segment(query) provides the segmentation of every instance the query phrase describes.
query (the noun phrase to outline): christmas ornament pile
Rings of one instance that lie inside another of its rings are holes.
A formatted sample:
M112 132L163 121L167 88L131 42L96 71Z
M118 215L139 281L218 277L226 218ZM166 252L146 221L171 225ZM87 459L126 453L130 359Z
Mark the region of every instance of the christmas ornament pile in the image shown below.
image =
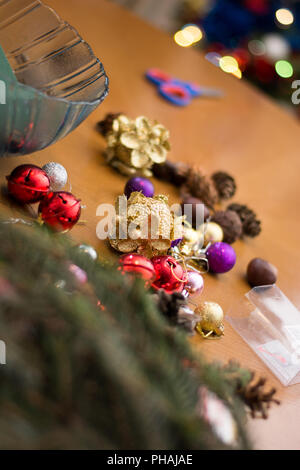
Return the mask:
M28 204L39 203L38 212L38 221L47 225L56 231L65 231L69 230L78 222L81 212L81 208L80 201L74 195L69 192L61 190L67 182L67 173L63 166L54 162L50 162L42 168L31 164L24 164L17 167L12 172L7 178L8 191L9 195L19 203L23 205Z
M192 267L188 269L185 257L181 255L180 247L189 230L194 230L184 226L185 217L176 215L168 206L168 198L163 195L154 196L154 188L150 181L142 177L134 177L127 182L124 191L124 195L118 197L116 203L116 219L112 225L113 229L109 238L110 246L120 252L125 254L120 259L120 272L136 275L143 278L146 286L157 292L158 307L170 313L171 319L191 333L196 329L203 338L214 338L222 336L224 329L222 308L213 302L206 302L199 314L193 311L188 304L189 297L201 295L204 288L204 281L199 269ZM207 251L203 250L201 259L209 259L214 272L226 272L232 268L236 259L235 252L231 246L221 242L212 244Z
M133 120L121 113L107 114L104 120L98 123L98 129L107 141L106 157L109 164L125 175L134 175L126 184L123 195L118 197L115 205L116 217L109 239L111 247L122 253L127 253L120 259L120 268L122 272L136 274L143 277L147 286L155 290L159 307L170 318L188 330L196 329L203 338L213 338L222 336L224 332L222 307L212 301L199 304L194 312L187 303L190 296L201 295L204 285L202 274L208 272L218 275L229 272L236 264L236 254L232 244L238 240L247 237L256 237L261 231L261 223L254 211L245 205L236 202L224 207L224 202L234 197L237 187L235 179L225 171L218 171L209 176L198 166L180 162L174 163L167 159L167 152L170 148L169 141L169 133L162 125L140 116ZM158 179L172 184L178 188L182 199L180 212L168 206L168 197L162 194L155 196L152 182L144 177L153 175ZM127 208L120 214L120 206Z
M209 176L202 169L195 165L191 166L183 162L175 163L167 160L162 165L154 165L153 172L158 179L171 183L178 187L182 198L181 208L191 207L191 209L187 214L186 219L190 226L185 232L181 244L174 249L176 257L180 256L185 258L187 266L200 269L203 264L203 257L207 262L207 266L210 272L218 274L226 273L234 267L236 260L235 250L230 246L239 239L258 236L261 231L261 223L254 211L243 204L235 203L229 204L225 210L221 205L235 195L237 187L235 179L225 171L218 171Z

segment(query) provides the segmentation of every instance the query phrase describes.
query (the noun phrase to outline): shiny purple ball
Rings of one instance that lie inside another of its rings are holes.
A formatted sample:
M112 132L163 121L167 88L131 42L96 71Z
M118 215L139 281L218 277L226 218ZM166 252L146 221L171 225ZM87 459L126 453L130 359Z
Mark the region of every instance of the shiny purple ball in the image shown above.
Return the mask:
M124 193L128 199L129 198L132 192L141 192L144 196L149 197L153 197L154 195L154 187L151 181L146 178L140 177L134 177L130 179L129 179L125 187L124 192Z
M215 273L224 273L230 271L236 263L236 254L232 246L226 243L222 242L218 242L209 246L206 252L207 259L209 264L209 271Z

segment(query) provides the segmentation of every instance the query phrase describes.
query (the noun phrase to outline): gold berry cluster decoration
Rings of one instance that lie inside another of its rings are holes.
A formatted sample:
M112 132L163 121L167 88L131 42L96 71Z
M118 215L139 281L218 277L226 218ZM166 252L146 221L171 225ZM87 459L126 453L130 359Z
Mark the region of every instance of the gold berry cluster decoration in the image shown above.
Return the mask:
M132 192L128 200L124 195L117 198L115 205L117 213L114 233L111 234L110 241L111 246L118 251L124 253L137 252L149 257L166 253L171 246L171 242L182 232L182 217L177 217L170 209L168 203L168 197L163 195L159 195L152 197L146 197L140 192Z
M166 161L168 151L170 150L169 135L169 131L161 124L156 121L152 121L144 116L139 116L135 119L131 119L122 113L112 118L108 116L101 124L100 122L99 127L106 139L107 143L107 148L105 154L108 163L119 171L127 176L137 174L148 177L152 175L151 168L154 163L161 164Z

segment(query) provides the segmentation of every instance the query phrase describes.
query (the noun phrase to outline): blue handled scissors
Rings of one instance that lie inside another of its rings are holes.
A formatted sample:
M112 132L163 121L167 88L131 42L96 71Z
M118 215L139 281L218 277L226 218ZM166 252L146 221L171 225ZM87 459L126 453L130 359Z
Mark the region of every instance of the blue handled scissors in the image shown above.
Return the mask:
M173 104L179 106L187 106L194 97L204 96L219 97L224 94L219 90L202 87L196 83L183 81L175 78L157 68L151 68L146 73L146 78L157 86L160 95Z

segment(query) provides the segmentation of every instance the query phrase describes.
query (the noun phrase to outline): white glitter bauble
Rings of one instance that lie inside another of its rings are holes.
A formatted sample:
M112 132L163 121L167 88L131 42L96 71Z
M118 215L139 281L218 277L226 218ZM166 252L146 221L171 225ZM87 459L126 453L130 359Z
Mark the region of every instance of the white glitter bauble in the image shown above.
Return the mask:
M280 35L276 33L272 33L265 35L262 39L265 46L265 53L268 58L274 62L281 59L286 59L289 55L291 50L289 44L285 38Z
M97 251L91 246L90 245L82 244L78 246L78 249L82 252L86 254L92 258L94 260L96 260L98 257Z
M65 186L67 182L68 178L67 172L65 168L60 164L55 162L50 162L46 164L41 168L47 173L50 181L50 186L51 190L56 191L61 191Z

